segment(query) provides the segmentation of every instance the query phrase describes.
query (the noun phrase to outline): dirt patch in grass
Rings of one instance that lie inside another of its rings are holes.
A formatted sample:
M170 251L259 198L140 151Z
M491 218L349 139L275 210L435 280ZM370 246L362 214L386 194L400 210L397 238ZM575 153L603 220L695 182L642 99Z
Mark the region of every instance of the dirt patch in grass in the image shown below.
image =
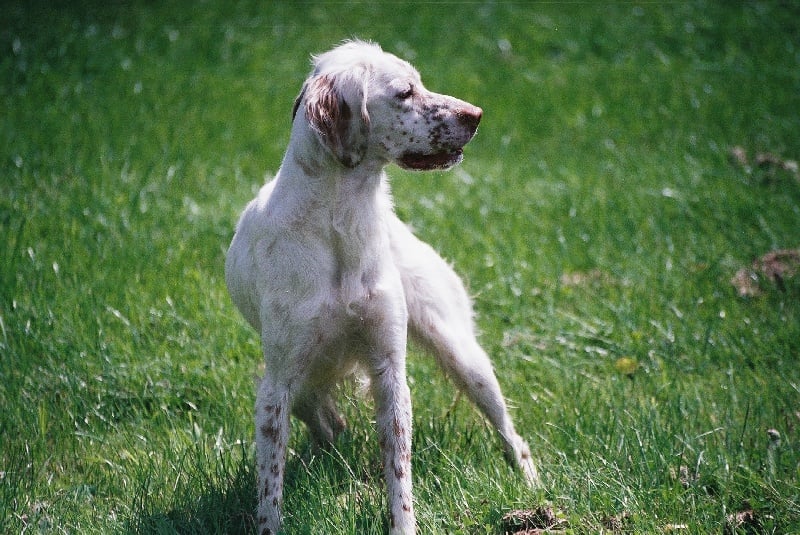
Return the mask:
M504 535L537 535L543 533L558 533L567 527L567 522L557 514L556 510L549 506L540 506L534 509L523 509L511 511L503 516L501 522L501 530Z

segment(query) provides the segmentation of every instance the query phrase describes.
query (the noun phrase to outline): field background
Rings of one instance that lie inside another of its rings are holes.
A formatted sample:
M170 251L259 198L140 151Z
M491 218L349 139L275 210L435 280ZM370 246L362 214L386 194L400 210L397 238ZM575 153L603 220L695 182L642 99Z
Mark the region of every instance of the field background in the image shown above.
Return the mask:
M501 517L513 510L551 509L562 532L711 533L799 533L800 522L800 283L787 276L780 285L761 280L759 296L740 297L730 279L767 251L800 246L800 181L791 161L800 158L800 8L793 2L562 3L452 2L205 2L2 2L0 9L0 533L245 533L252 529L255 503L252 436L253 375L261 372L258 339L235 311L224 288L223 260L238 213L277 167L288 139L292 103L309 68L309 56L351 36L372 39L418 66L428 87L483 106L486 115L461 167L446 173L413 174L390 168L398 214L457 267L474 295L482 342L492 356L520 432L529 439L543 478L542 488L530 490L503 461L498 440L425 356L412 352L410 364L414 410L415 497L420 533L499 534L514 527ZM287 533L382 533L386 516L370 402L348 387L342 404L350 426L332 452L314 451L294 421L286 496ZM729 156L736 145L748 154L746 163ZM763 166L754 162L758 152L773 155Z

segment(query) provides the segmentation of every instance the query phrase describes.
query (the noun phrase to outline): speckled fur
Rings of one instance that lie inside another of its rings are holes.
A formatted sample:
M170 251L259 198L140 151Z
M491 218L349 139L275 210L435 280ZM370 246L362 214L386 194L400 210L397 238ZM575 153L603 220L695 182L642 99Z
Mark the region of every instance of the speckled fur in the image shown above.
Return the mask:
M243 211L226 259L226 280L234 303L261 336L267 373L258 387L255 411L259 533L279 533L290 413L304 421L315 441L332 442L344 426L333 399L335 385L360 366L370 378L388 497L391 534L415 533L411 470L411 403L405 368L407 334L434 354L443 369L496 427L510 458L531 482L537 477L526 442L515 432L488 357L475 339L470 300L459 278L432 248L417 239L394 214L384 168L389 162L413 169L442 169L461 162L461 148L474 136L483 111L467 102L425 90L414 67L374 45L355 40L315 58L315 67L296 101L290 143L278 174Z

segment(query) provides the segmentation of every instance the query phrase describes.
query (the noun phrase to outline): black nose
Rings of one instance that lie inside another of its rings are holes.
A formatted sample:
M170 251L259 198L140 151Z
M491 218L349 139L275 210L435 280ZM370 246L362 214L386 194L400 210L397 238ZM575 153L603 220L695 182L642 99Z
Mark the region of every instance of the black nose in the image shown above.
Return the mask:
M482 117L482 109L476 106L468 105L467 107L463 107L457 110L456 113L459 122L468 128L473 131L476 130Z

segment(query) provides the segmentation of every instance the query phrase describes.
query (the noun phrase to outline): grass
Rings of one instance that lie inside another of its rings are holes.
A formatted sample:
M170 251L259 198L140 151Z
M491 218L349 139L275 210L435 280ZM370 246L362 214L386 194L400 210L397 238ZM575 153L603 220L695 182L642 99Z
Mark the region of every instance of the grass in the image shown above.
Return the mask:
M800 158L800 9L776 2L610 3L311 3L202 2L187 10L181 2L53 3L4 1L0 16L0 450L0 531L12 533L242 533L252 529L255 504L251 413L260 358L257 337L236 313L223 286L223 257L239 211L280 161L289 133L291 104L308 69L308 56L352 35L372 39L416 64L429 86L483 106L486 116L462 166L448 173L413 174L390 168L398 213L456 265L474 293L480 328L521 432L530 439L545 485L530 491L502 461L498 442L472 408L460 401L429 360L414 352L410 364L415 412L415 499L421 533L502 533L500 517L512 510L552 506L572 533L611 532L614 522L634 533L720 533L734 514L752 510L756 520L739 527L740 532L791 533L800 531L800 291L796 278L752 298L741 298L729 281L736 271L769 250L799 246L800 183L791 171L740 167L727 157L731 146ZM369 402L348 391L343 406L351 427L331 452L314 452L295 421L286 497L287 533L382 533L385 507ZM780 432L780 443L770 442L768 428Z

